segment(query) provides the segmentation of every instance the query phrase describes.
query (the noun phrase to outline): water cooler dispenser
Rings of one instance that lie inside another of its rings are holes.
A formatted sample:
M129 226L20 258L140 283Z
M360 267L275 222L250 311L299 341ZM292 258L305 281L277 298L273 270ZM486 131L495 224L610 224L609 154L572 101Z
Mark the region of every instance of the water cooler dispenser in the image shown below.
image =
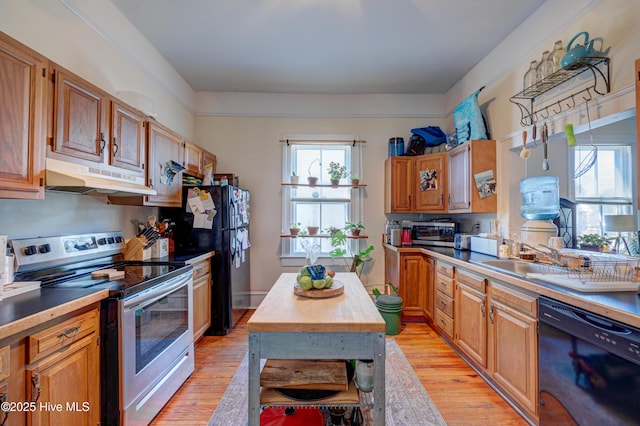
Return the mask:
M523 197L523 203L521 207L521 216L528 220L521 226L521 238L523 242L535 247L541 244L548 244L549 238L554 237L558 235L558 230L552 220L558 216L560 210L558 178L554 176L541 176L522 179L520 182L520 191Z

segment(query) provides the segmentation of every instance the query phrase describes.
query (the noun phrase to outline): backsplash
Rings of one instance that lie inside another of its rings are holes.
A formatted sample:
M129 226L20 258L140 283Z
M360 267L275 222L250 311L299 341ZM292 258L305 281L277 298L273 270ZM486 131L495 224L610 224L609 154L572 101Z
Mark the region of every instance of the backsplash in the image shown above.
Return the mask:
M0 235L8 235L9 239L86 233L121 230L126 238L131 238L134 234L138 220L145 220L150 214L157 214L157 208L153 207L121 206L107 204L107 197L71 194L52 192L45 192L45 200L26 200L0 199Z

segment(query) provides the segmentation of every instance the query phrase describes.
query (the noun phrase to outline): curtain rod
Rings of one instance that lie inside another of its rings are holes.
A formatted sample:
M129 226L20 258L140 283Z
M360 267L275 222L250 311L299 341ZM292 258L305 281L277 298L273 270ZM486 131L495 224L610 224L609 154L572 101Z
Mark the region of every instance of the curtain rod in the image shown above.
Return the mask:
M341 140L337 139L325 140L319 140L297 139L282 139L278 141L281 143L285 143L288 145L291 143L305 144L324 143L338 143L342 144L351 142L355 147L355 144L364 144L367 142L364 140L358 140L352 139L346 140L348 139Z

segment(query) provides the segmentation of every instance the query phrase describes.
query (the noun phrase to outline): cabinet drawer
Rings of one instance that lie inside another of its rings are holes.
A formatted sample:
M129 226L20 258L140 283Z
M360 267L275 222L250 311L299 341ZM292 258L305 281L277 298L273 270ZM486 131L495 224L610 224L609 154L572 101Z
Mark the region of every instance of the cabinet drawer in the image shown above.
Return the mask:
M465 284L484 293L486 285L486 279L482 277L460 269L456 269L456 278L457 282Z
M454 274L454 266L449 264L439 261L437 263L436 271L439 273L449 277L453 278Z
M436 309L435 320L436 325L444 332L448 337L453 338L453 319L447 315L442 311L440 309Z
M0 348L0 381L5 379L9 377L11 368L10 363L10 346L8 345Z
M27 362L31 363L68 346L88 335L98 331L99 314L98 310L94 309L63 322L52 326L42 331L29 336L27 346Z
M441 310L449 316L453 317L454 302L453 299L447 296L440 292L437 292L436 297L436 308Z
M206 259L208 260L197 263L193 265L193 279L195 280L205 275L210 273L210 259Z
M440 273L436 274L436 289L441 292L450 297L454 298L454 280L451 278Z
M537 317L537 300L536 298L493 282L491 282L490 295L491 293L491 299L500 302L536 319Z

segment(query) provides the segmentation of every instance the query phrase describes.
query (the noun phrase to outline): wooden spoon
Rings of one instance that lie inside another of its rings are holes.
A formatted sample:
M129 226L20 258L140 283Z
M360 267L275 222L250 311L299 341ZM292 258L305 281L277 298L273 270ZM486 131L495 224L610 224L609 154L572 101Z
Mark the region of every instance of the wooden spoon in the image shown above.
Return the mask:
M520 157L523 159L527 159L529 157L530 153L530 152L526 147L527 132L523 130L522 135L522 145L523 143L522 149L520 153Z

